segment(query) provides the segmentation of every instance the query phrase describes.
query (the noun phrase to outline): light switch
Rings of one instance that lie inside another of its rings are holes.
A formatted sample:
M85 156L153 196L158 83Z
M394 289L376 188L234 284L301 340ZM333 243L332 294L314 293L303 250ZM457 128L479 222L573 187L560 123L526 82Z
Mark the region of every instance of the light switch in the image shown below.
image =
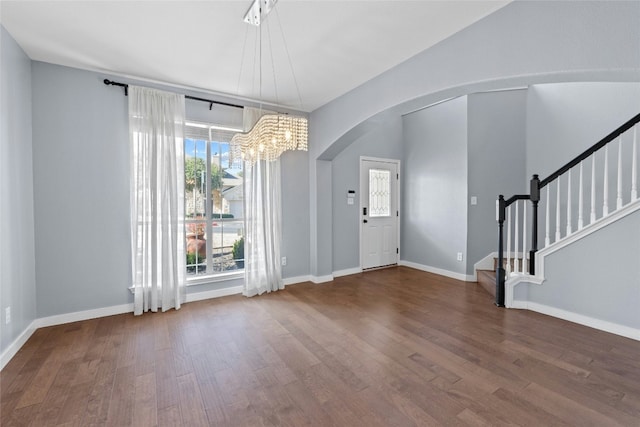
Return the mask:
M477 196L471 196L471 205L477 205Z
M353 205L354 203L354 199L352 198L348 198L347 200L347 204L349 205Z

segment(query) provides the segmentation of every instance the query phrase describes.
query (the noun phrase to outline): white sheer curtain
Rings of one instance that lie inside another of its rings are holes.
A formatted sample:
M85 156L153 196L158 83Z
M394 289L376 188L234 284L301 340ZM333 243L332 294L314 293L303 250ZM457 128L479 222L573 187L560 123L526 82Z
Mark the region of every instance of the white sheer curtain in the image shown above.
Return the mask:
M132 274L134 293L134 314L138 315L148 311L165 311L171 308L179 309L185 294L184 185L183 137L185 117L184 96L130 85L129 90L130 170Z
M284 289L280 259L281 249L281 183L280 158L271 161L259 160L252 162L245 162L244 181L245 253L245 280L243 294L248 297L264 293ZM245 108L245 117L244 124L246 131L267 111Z

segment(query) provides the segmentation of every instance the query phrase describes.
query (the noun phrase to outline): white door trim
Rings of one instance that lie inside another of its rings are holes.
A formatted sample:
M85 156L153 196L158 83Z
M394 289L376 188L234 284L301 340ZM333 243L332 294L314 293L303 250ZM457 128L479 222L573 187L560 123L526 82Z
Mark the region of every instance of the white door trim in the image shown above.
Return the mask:
M401 256L400 250L401 242L400 229L401 217L400 213L401 207L400 185L401 167L401 161L397 159L380 158L367 156L360 156L359 161L359 190L361 192L364 184L362 178L362 166L364 161L382 162L395 164L396 165L398 177L396 181L396 204L398 213L396 222L397 226L396 234L397 238L397 246L398 250L396 256L396 263L399 263ZM359 248L359 267L361 272L364 264L363 259L364 254L362 252L363 240L362 229L362 197L358 197L358 219L359 241L358 250Z

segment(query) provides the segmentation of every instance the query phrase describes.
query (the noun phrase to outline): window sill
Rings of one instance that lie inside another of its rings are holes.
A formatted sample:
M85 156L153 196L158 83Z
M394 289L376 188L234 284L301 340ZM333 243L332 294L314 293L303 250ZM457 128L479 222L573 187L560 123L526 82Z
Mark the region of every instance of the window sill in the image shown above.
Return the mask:
M244 270L241 271L211 275L187 279L186 286L194 286L206 284L216 283L231 280L240 279L244 278Z
M210 275L191 279L187 279L186 284L187 287L216 283L232 280L243 279L244 277L244 270L230 273L224 273L216 275ZM134 287L132 286L128 288L133 295L134 292Z

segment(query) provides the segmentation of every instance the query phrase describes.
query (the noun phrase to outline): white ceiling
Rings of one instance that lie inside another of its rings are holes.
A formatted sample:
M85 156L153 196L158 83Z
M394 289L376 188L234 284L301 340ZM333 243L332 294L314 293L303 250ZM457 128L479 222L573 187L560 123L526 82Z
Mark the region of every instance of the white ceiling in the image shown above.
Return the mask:
M328 1L281 0L262 26L262 62L257 51L260 30L243 22L242 18L250 5L250 0L210 1L27 1L1 0L0 5L0 21L31 59L79 68L111 73L217 93L273 103L305 111L312 111L500 8L510 1L417 1L392 0L388 1ZM258 75L262 63L262 96Z

